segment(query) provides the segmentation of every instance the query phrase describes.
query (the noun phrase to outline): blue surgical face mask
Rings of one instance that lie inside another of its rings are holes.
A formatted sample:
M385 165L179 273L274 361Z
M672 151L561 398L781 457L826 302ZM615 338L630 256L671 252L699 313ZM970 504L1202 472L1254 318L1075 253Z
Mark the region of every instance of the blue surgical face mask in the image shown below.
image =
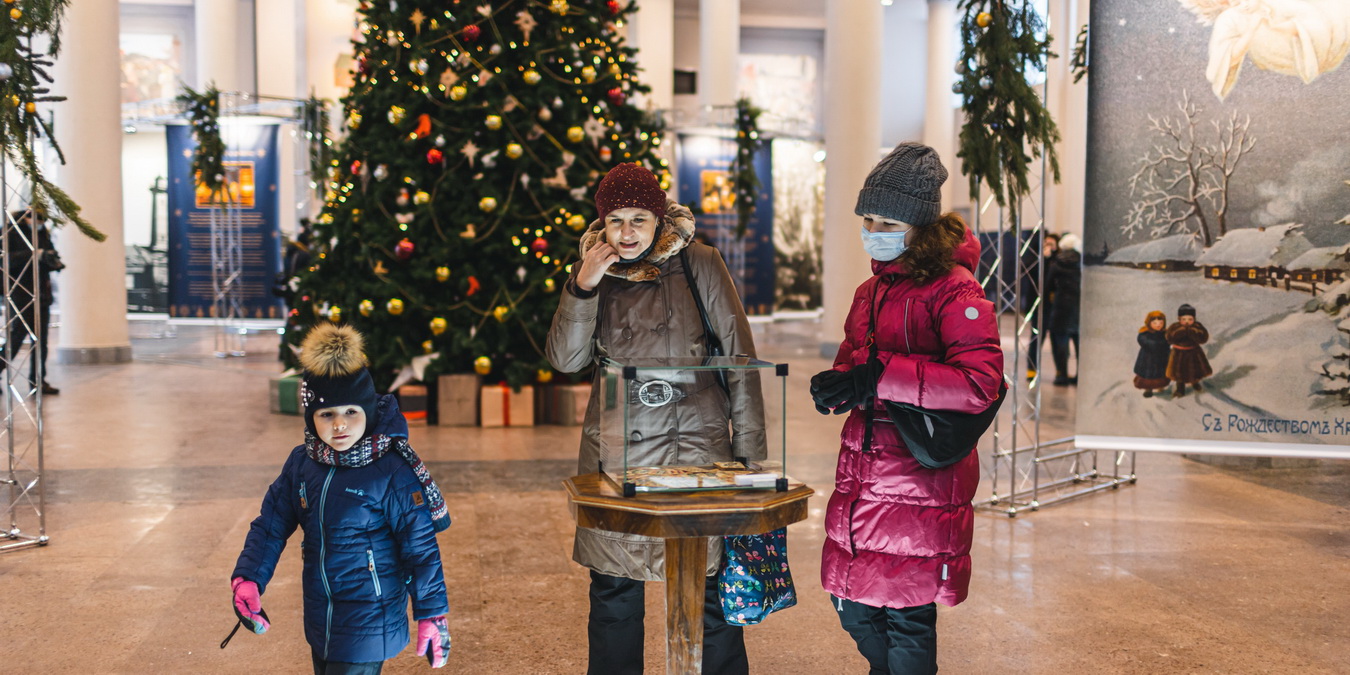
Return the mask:
M870 232L864 225L861 229L861 235L864 249L873 259L882 262L892 261L902 255L906 249L905 239L908 232Z

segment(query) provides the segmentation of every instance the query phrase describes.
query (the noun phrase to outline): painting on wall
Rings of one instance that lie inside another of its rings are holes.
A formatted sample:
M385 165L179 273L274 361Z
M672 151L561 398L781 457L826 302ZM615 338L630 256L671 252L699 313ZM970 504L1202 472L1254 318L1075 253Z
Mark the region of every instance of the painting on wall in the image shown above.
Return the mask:
M1248 454L1350 457L1350 250L1350 119L1338 111L1350 93L1350 3L1334 0L1137 0L1092 5L1088 153L1078 431L1083 445Z
M174 34L124 33L120 35L122 102L127 103L174 97L179 93L179 83L182 76L182 43Z

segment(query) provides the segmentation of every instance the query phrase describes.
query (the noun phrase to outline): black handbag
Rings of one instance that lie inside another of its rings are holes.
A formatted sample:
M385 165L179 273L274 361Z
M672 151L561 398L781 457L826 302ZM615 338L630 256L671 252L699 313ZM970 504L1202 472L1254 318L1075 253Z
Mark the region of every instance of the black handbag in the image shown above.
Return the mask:
M984 411L977 413L964 413L951 411L929 410L906 403L883 401L891 419L914 458L925 468L938 469L950 466L964 459L976 445L983 434L992 424L1006 396L1007 386L1006 381L1000 383L999 395Z

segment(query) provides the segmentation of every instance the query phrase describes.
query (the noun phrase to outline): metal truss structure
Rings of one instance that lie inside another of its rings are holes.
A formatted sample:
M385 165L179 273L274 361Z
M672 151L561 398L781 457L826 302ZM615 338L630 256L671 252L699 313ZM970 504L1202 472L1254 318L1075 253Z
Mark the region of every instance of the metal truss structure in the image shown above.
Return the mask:
M27 218L23 225L18 217L27 209L31 185L7 163L0 162L0 221L0 290L4 292L5 343L0 355L4 422L0 432L7 457L0 489L4 493L8 521L0 551L47 545L49 539L46 530L43 406L42 384L45 373L39 350L45 337L49 299L43 297L39 269L42 250L38 234L41 227L36 218ZM32 344L24 348L25 338Z

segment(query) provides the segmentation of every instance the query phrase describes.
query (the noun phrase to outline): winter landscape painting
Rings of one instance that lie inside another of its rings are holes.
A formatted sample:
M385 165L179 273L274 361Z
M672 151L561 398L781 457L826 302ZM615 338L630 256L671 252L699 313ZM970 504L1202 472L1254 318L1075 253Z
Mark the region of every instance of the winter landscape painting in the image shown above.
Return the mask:
M1155 439L1175 439L1192 451L1350 456L1350 130L1350 120L1341 109L1350 96L1350 3L1342 0L1141 0L1093 4L1090 28L1090 98L1078 432L1083 438L1142 439L1141 447L1161 447Z

